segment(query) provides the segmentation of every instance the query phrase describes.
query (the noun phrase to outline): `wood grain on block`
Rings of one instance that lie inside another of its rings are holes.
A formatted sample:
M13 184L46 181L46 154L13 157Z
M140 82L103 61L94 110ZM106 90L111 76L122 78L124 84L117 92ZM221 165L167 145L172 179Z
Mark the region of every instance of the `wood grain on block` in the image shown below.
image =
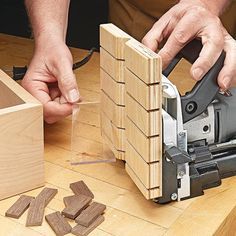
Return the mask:
M45 200L45 208L49 203L55 196L58 192L58 190L57 189L45 187L39 194L36 198L44 198Z
M6 211L5 216L18 219L27 209L29 207L30 203L34 198L34 197L23 195L21 195L19 199Z
M126 144L126 163L131 167L133 171L139 179L147 189L155 188L160 186L160 181L161 167L159 163L160 162L149 163L151 164L146 163L144 160L137 152L128 141Z
M162 98L161 85L160 83L151 85L147 85L128 69L126 67L125 70L126 91L139 103L147 110L151 110L158 109L162 107Z
M45 216L45 218L48 223L57 236L62 236L67 234L70 233L72 228L65 218L57 211L57 212L52 213Z
M93 199L94 198L94 194L92 192L84 182L85 181L79 181L77 182L71 183L70 186L71 190L73 191L75 195L80 195L80 194L84 195Z
M75 195L75 196L70 198L66 200L67 202L66 201L67 206L63 209L62 214L63 215L68 218L71 219L75 219L89 204L92 200L92 198L81 194L79 195Z
M102 223L105 219L104 216L100 215L102 216L100 216L88 227L83 226L78 224L79 225L77 225L73 228L72 229L71 233L77 236L86 236Z
M127 163L126 162L125 167L126 171L130 177L134 182L140 191L144 196L147 200L156 198L161 196L161 193L159 188L158 187L153 189L146 189L142 182L140 180L137 176L132 169L132 167L131 169Z
M126 67L130 70L143 81L147 84L150 84L159 83L161 79L161 60L160 56L139 42L133 39L128 41L127 41L125 45L125 63Z
M76 200L77 195L70 195L72 196L67 196L63 198L63 201L66 208L72 201L74 201L75 198Z
M148 111L146 110L136 101L128 94L126 94L126 106L125 111L126 109L126 114L145 135L149 137L149 136L153 136L160 135L162 127L161 128L162 120L161 113L159 109L157 110Z
M115 58L104 49L101 46L100 51L100 67L110 75L115 81L123 83L125 82L124 79L124 61L120 60L118 60Z
M150 137L145 136L143 132L127 117L126 118L126 135L127 139L147 163L158 161L161 159L162 151L162 140L160 136L156 136Z
M0 70L0 145L1 160L0 177L0 200L24 192L40 187L44 185L44 181L43 138L43 112L42 105L30 94L25 90L21 86Z
M125 107L123 106L116 105L108 95L103 91L101 91L101 109L112 122L116 127L123 128L125 127L124 121L125 113Z
M26 224L27 227L34 226L41 226L43 221L45 206L45 198L43 197L37 197L31 201L29 208L27 217Z
M125 129L117 128L102 111L101 113L101 129L103 133L107 136L114 145L115 148L120 151L125 151Z
M37 195L35 199L31 201L29 208L26 222L26 226L38 226L42 225L44 213L45 208L54 197L57 194L58 190L53 188L50 188L46 187Z
M124 106L125 104L124 98L125 92L125 84L116 82L113 78L108 75L103 69L100 69L100 79L101 89L113 100L115 104Z
M75 222L86 227L87 227L93 223L100 215L102 215L106 208L107 207L103 204L95 202L94 202L83 211L81 213L75 220Z
M102 137L104 141L108 146L111 150L115 156L115 158L121 160L125 160L125 152L123 151L119 151L115 148L113 143L111 141L106 135L103 131L104 130L101 130L102 136Z
M131 36L130 36L126 33L113 24L109 23L110 24L104 24L100 25L100 45L105 49L112 55L117 59L124 59L124 50L125 42L131 38Z

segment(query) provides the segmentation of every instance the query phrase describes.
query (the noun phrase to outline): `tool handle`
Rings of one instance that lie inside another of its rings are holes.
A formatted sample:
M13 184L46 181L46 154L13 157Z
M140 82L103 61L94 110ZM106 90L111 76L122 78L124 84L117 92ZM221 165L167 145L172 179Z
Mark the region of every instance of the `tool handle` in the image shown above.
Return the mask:
M184 96L181 96L183 123L184 123L194 118L204 112L210 103L213 101L219 90L219 87L217 83L217 79L218 75L224 64L225 54L223 50L221 55L213 66L206 74L202 79L195 84L191 91L187 92ZM184 58L188 61L193 64L199 56L199 54L202 48L202 44L199 40L195 39L185 46L177 56L177 59ZM173 70L177 63L171 68L168 68L168 75Z
M183 122L185 123L190 120L204 112L210 103L213 101L219 90L219 85L218 87L217 79L218 75L224 64L225 54L224 50L216 62L213 66L200 81L197 82L190 92L186 93L185 95L181 97ZM193 40L183 49L181 53L183 57L191 63L194 63L198 57L200 52L202 48L202 43L198 40Z

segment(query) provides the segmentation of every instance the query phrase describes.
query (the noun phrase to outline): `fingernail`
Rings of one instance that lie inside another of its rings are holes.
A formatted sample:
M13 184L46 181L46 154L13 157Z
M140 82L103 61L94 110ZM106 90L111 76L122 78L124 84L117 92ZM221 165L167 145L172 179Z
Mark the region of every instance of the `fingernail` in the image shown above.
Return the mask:
M228 89L230 87L231 79L229 76L225 76L225 78L224 76L221 82L225 89Z
M70 90L68 94L68 98L69 102L73 103L79 100L80 95L79 94L78 90L74 89L73 89L71 90Z
M202 79L204 72L201 68L197 68L195 69L194 69L192 73L194 78L194 79L198 80Z
M67 103L68 102L62 95L60 98L60 103L63 104Z

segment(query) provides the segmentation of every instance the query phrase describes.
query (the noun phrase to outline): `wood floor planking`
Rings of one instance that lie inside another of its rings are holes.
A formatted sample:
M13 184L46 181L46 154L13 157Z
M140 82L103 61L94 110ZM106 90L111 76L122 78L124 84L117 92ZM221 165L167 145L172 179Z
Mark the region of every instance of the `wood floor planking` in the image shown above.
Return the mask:
M158 225L164 227L168 227L178 218L182 211L174 207L167 205L158 205L151 201L147 201L140 193L134 193L129 191L101 181L95 179L84 175L74 171L65 169L56 165L46 162L46 178L49 183L54 184L62 188L68 188L68 184L77 180L82 180L87 183L93 192L96 197L95 200L113 208L118 209L126 213ZM148 214L151 210L152 214Z
M228 211L235 205L235 199L229 196L236 196L231 190L235 190L236 178L232 178L223 180L223 186L205 191L205 195L201 197L183 201L184 202L174 202L168 205L180 210L183 217L179 217L172 225L170 229L161 227L142 218L142 214L137 216L127 213L121 209L108 206L106 213L106 220L94 231L89 236L104 236L113 235L120 236L127 235L127 231L129 236L163 235L166 231L170 231L170 235L178 235L180 229L190 232L190 234L201 232L213 234L220 224L224 223L223 220ZM1 53L0 64L2 67L12 65L25 65L28 63L33 51L33 45L31 40L0 34L1 43L0 48ZM56 236L46 222L41 227L25 228L26 213L25 212L19 220L9 219L3 216L5 212L17 199L17 197L13 197L0 202L0 235L9 235L10 233L14 236L35 236L39 235ZM77 167L72 171L79 172L96 180L100 180L125 190L128 190L130 196L134 194L134 200L130 204L135 206L140 204L139 200L135 201L137 188L132 183L127 175L121 170L122 165L116 165L109 170L108 173L96 173L107 167L97 165L93 167ZM77 77L78 85L87 97L92 96L94 98L98 97L95 92L99 92L99 85L96 90L96 85L99 77L99 57L96 52L87 65L75 71ZM63 140L56 139L53 134L49 136L54 142L46 142L46 159L55 164L64 168L69 168L69 164L66 160L68 155L65 153L61 155ZM178 68L176 72L171 74L172 79L182 93L186 91L187 85L191 88L194 82L188 77L189 68L184 65ZM49 187L57 187L59 191L55 198L49 204L45 211L46 214L51 213L53 209L60 207L63 209L62 197L73 194L67 187L60 187L51 181L45 185ZM82 59L87 53L87 51L78 49L72 49L73 57L75 61ZM149 201L143 201L141 204L148 207L146 214L153 215L153 207L149 207ZM26 193L29 195L35 196L39 193L38 189ZM218 211L216 215L210 204ZM116 222L125 222L122 227ZM57 174L52 169L51 174L56 176ZM116 196L119 198L126 197L121 194ZM221 204L222 202L227 203L227 207ZM202 209L205 209L204 214L200 214ZM192 218L198 223L193 224ZM166 216L165 210L163 211L164 218ZM210 229L208 224L213 222ZM51 131L46 126L46 131ZM15 53L11 53L13 49ZM60 135L59 131L56 135ZM202 222L200 226L198 222ZM98 171L93 171L97 168ZM138 193L139 197L142 194ZM185 235L182 232L181 236Z
M162 235L165 229L155 224L153 224L144 220L139 217L135 217L122 211L109 207L108 206L105 214L106 218L105 222L98 228L107 232L108 233L103 235L111 234L112 235L124 235L121 233L130 228L130 231L129 236L135 236L140 230L140 236L145 235L142 231L143 229L147 232L153 232L157 232L156 236ZM55 197L49 204L48 209L47 207L44 214L48 214L59 209L63 209L64 205L63 201L63 197L67 196L71 193L70 189L63 189L58 186L47 184L47 187L58 188L58 193ZM53 234L46 234L46 232L51 232L49 227L44 221L42 227L36 227L37 230L45 235L55 235ZM36 196L40 192L39 188L28 193L29 195ZM114 221L117 219L119 223L122 219L126 219L121 230L120 224L114 224ZM5 209L13 202L12 199L5 199ZM25 213L18 222L24 226L26 217ZM0 201L0 209L4 208L1 203ZM130 227L131 222L134 227L131 228Z
M51 150L45 152L45 159L50 163L55 164L59 166L67 169L71 169L77 172L93 178L116 186L121 188L126 189L132 192L139 192L135 185L128 175L127 174L124 168L124 162L122 161L118 161L117 159L116 163L102 163L90 165L71 166L70 161L69 155L69 151L58 147L56 148L50 149L51 145L50 144L46 144L46 146ZM105 169L107 170L105 171L101 171Z
M28 228L27 229L24 225L20 224L16 221L14 221L5 217L6 216L0 216L0 235L3 236L23 236L21 235L28 236L42 236L42 234L32 229Z
M73 228L72 229L72 233L78 236L86 236L95 229L96 229L96 227L100 225L105 220L104 216L99 216L98 218L87 227L77 224L79 225L77 225Z

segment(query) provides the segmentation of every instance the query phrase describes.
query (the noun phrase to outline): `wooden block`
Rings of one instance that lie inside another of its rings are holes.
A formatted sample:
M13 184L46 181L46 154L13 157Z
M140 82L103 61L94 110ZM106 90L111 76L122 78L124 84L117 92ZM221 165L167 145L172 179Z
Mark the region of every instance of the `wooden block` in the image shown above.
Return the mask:
M43 221L44 212L45 208L45 198L41 197L37 197L31 201L29 208L27 217L26 224L27 227L34 226L41 226Z
M102 215L106 208L107 207L103 204L95 202L94 202L83 211L81 213L75 220L75 222L86 227L87 227L93 223L100 215Z
M67 196L63 198L64 205L67 207L71 202L72 201L76 198L77 195L70 195L72 196Z
M57 236L62 236L67 234L70 233L72 228L65 218L61 215L59 211L52 213L45 216L45 218L48 223Z
M147 110L151 110L158 109L162 107L162 98L161 85L160 83L151 85L147 85L134 74L129 70L125 67L125 72L126 90L133 98Z
M146 163L143 158L139 155L132 145L128 142L126 144L126 163L131 167L133 171L146 188L147 189L155 188L160 186L161 171L161 167L158 161L150 164Z
M113 78L108 75L103 69L100 69L100 79L101 89L112 99L115 104L124 106L125 104L125 84L116 82Z
M117 128L101 110L101 127L102 133L104 133L110 140L114 145L115 148L120 151L125 151L125 129Z
M88 227L87 227L80 225L79 224L74 227L71 232L73 232L71 233L77 236L85 236L89 234L91 232L105 220L104 216L100 216Z
M104 49L101 46L100 51L100 67L110 75L115 81L123 83L125 82L124 79L124 61L122 60L118 60L116 59Z
M153 189L146 189L142 182L139 179L134 172L129 166L126 162L125 168L126 170L126 171L134 182L138 188L147 200L156 198L161 196L161 193L159 188L158 187Z
M23 195L21 195L19 199L6 211L5 216L13 218L19 219L22 214L26 211L30 204L30 203L34 198L34 197Z
M76 195L66 200L68 205L63 209L62 214L63 215L68 218L71 219L75 219L89 204L92 200L92 198L84 195L79 194L81 195Z
M104 141L108 146L111 150L115 156L115 158L121 160L125 160L125 152L123 151L118 151L114 146L114 145L111 141L102 130L102 137Z
M73 191L75 195L80 195L80 194L84 195L93 199L94 197L94 195L88 187L83 181L80 181L72 183L70 185L71 190Z
M130 36L126 33L113 24L109 23L110 24L104 24L100 25L100 45L114 57L117 59L124 59L124 50L125 42L131 38L131 36Z
M44 213L45 208L48 204L53 198L57 193L58 191L57 189L49 188L44 188L38 195L35 199L31 201L29 208L26 222L26 226L38 226L42 225Z
M127 41L125 45L125 63L126 67L147 84L151 84L158 83L161 81L161 60L160 56L136 40L132 39L132 40Z
M147 163L158 161L161 159L162 153L162 138L159 136L149 137L145 136L139 128L127 117L126 120L126 135L127 139L132 145L135 149L142 157Z
M43 109L41 104L31 95L25 90L21 86L0 70L0 149L1 156L0 173L0 200L2 199L28 191L44 185L44 161L43 156L44 152L43 141Z
M101 109L112 122L116 127L120 128L124 128L125 126L124 122L125 112L125 108L124 106L120 106L116 105L108 95L103 91L101 91Z
M49 203L55 196L58 192L58 190L57 189L45 187L39 194L37 197L40 198L44 198L45 200L45 208Z
M157 110L147 111L128 94L126 94L126 114L145 135L149 137L150 136L154 136L159 135L161 134L162 124L162 118L161 113L159 109Z

